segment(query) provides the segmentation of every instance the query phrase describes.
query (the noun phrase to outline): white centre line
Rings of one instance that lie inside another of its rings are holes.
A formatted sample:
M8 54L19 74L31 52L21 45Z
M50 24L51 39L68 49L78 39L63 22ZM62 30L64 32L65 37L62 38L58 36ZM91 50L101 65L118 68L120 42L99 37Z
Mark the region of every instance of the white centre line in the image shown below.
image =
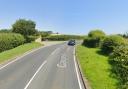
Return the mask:
M82 89L82 86L80 81L80 77L78 71L77 63L76 63L75 50L75 46L74 49L74 60L76 72L78 81L79 87L81 89Z
M30 84L38 73L41 69L47 62L46 59L38 69L36 72L27 84L24 89L27 89L28 88Z
M46 59L38 69L36 72L27 84L24 89L27 89L35 77L41 69L47 62ZM52 52L49 56L49 57L55 54L55 52L57 52L59 48L58 48ZM48 58L47 57L47 59L48 59Z

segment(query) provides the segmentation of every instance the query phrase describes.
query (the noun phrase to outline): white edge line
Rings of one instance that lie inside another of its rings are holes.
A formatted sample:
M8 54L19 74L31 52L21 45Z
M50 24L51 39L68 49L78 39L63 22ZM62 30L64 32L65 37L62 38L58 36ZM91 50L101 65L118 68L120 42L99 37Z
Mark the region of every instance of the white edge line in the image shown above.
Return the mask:
M25 87L24 89L27 89L32 81L35 77L37 74L41 69L47 62L46 59L38 69L31 79L29 81Z
M78 81L79 87L81 89L82 89L82 85L81 84L79 75L78 70L77 63L76 63L75 50L75 46L74 49L74 60L76 72Z
M29 52L29 51L26 53L22 55L17 58L6 64L1 67L0 66L0 70L13 63L26 56L29 54L34 52L42 48L49 47L47 46L42 46L44 47L40 47L36 49L32 50Z

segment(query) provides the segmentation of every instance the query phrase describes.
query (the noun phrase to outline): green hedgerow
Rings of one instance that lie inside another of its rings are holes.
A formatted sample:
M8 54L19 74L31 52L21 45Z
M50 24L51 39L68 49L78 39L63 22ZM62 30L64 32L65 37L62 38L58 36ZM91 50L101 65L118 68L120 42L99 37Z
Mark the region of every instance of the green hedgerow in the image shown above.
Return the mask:
M122 37L117 35L113 35L106 37L103 41L101 47L101 51L106 54L110 54L112 51L113 53L113 51L116 46L120 46L121 45L126 44L126 40Z
M112 54L111 53L110 57L114 64L112 65L113 67L113 69L115 73L119 79L120 80L120 84L119 84L121 88L122 89L128 89L128 46L127 45L123 45L121 46L117 46L114 50Z
M0 52L13 48L18 46L24 43L25 41L24 37L22 35L14 33L0 33Z

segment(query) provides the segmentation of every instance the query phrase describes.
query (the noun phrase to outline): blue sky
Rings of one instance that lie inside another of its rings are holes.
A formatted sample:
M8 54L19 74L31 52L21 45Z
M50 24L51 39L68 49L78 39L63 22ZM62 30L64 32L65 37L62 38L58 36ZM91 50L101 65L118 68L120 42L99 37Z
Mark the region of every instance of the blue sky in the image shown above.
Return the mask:
M40 30L50 30L54 32L56 32L68 34L87 34L90 30L95 29L101 29L107 33L107 34L120 33L124 33L128 31L128 0L0 0L0 28L11 28L11 26L17 19L21 18L30 19L36 22L37 26L36 28Z

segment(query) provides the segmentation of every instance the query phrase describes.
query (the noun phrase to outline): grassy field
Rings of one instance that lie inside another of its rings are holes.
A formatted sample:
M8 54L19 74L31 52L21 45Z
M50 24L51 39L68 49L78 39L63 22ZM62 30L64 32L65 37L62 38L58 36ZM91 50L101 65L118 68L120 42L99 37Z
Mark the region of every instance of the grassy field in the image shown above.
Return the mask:
M41 46L41 44L33 42L34 43L29 43L22 45L10 50L5 51L0 53L0 63L12 58L13 58L22 54L28 51Z
M89 48L82 46L77 46L77 56L79 60L80 64L80 65L82 69L83 74L85 75L89 82L92 88L93 89L117 89L116 86L116 85L118 81L114 78L111 75L111 66L108 61L108 57L106 56L101 55L98 53L99 49L97 48Z

